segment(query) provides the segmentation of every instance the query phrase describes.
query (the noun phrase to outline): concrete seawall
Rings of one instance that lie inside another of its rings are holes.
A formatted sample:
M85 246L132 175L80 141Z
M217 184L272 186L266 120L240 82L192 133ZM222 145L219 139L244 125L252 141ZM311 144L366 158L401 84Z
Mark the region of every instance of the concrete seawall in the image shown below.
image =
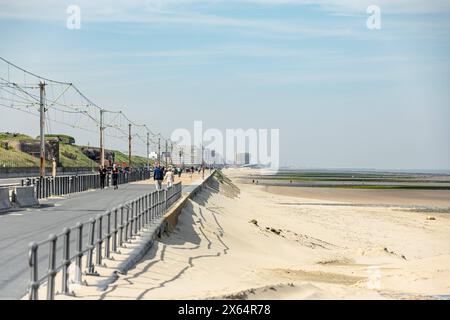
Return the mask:
M142 233L139 243L117 267L117 272L120 274L125 274L139 262L152 247L156 239L161 237L165 233L170 233L175 229L180 215L188 200L194 197L204 186L213 175L215 171L213 171L202 181L197 185L190 185L184 191L182 197L175 203L173 205L164 216L146 231ZM111 282L115 281L117 278L117 274L112 274L114 275L110 278Z
M206 177L204 181L200 184L196 186L186 194L182 196L182 197L171 210L164 215L163 223L165 232L172 232L175 228L178 222L179 215L180 215L183 208L189 199L193 198L205 185L213 176L215 171Z

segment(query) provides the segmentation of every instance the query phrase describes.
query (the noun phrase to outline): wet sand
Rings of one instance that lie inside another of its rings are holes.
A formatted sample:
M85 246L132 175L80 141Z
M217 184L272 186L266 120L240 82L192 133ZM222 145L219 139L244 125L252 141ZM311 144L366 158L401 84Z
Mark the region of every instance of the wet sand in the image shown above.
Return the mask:
M415 190L383 189L379 190L375 189L351 189L333 188L311 187L268 186L261 186L262 190L274 194L295 197L322 202L330 201L335 202L358 204L391 205L424 206L438 206L436 207L450 206L450 190Z

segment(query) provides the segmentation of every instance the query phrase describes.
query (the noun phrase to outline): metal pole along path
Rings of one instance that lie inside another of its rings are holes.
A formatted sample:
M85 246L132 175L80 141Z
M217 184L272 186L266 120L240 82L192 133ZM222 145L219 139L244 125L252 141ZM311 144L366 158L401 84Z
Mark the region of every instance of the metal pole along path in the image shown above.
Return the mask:
M62 278L62 292L63 294L67 294L69 292L68 287L69 277L68 273L69 267L71 263L70 258L70 229L66 227L63 231L64 236L63 245L63 268L62 273L63 271Z
M40 177L45 177L45 84L42 80L39 85L40 91Z
M31 242L29 248L30 246L29 255L29 266L31 269L31 275L30 279L31 279L29 287L30 292L29 297L30 300L38 300L38 292L40 284L38 280L38 246L37 242Z

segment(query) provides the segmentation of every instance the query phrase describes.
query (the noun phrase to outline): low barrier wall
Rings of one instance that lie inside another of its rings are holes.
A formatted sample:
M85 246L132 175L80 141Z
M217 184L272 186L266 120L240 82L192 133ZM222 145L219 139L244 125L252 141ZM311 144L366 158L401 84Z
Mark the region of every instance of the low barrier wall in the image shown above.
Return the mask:
M15 187L13 191L13 202L19 206L22 207L29 207L38 206L39 202L36 196L35 191L33 186L25 186L21 187Z
M181 201L172 210L168 212L164 215L163 226L161 232L171 232L175 229L178 222L179 216L181 213L183 208L188 200L193 198L198 192L202 190L207 182L214 176L215 170L207 177L206 177L204 181L193 189L189 194L183 196Z
M2 211L10 209L12 207L9 194L9 188L0 188L0 211Z

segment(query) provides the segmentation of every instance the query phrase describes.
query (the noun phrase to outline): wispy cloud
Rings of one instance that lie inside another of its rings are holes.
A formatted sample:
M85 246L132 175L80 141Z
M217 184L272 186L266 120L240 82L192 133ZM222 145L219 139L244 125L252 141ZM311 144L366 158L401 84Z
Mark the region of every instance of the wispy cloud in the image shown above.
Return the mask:
M151 25L155 24L201 26L229 28L248 30L256 30L267 33L321 37L353 36L355 32L349 28L338 27L330 28L325 24L318 25L311 22L295 21L285 21L278 19L232 16L214 14L214 9L220 6L234 6L237 11L241 4L257 6L315 6L334 16L350 16L354 17L366 15L367 6L373 4L374 0L248 0L137 0L121 1L117 0L109 1L104 0L96 1L81 0L76 3L80 6L83 21L90 22L102 22L129 23ZM67 17L66 8L72 1L44 0L38 2L22 0L1 0L0 5L0 17L11 19L40 20L55 20L64 21ZM450 2L446 0L425 1L419 0L376 0L377 4L381 7L384 13L425 13L450 12Z

